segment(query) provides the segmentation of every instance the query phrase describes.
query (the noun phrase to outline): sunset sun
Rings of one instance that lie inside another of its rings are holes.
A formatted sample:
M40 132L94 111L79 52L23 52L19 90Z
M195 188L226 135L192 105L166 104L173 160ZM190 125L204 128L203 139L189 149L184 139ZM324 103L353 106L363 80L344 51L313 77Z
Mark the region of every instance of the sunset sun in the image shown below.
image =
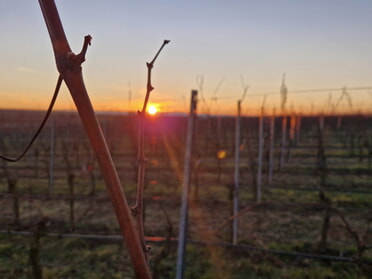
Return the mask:
M150 115L155 115L157 112L158 111L155 105L151 105L147 108L149 109L147 110Z

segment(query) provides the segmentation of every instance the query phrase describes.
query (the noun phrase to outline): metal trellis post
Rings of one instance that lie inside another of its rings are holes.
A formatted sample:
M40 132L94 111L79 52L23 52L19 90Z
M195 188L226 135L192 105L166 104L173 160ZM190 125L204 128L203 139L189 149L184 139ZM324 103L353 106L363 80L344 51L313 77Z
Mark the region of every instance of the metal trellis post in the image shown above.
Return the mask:
M196 115L197 99L197 90L192 90L191 95L191 100L189 117L187 131L186 146L184 164L184 174L182 188L181 212L180 217L179 230L178 245L177 260L177 264L176 279L182 279L184 272L184 261L185 255L186 239L188 220L188 215L189 195L190 189L191 167L192 154L194 133L194 127Z

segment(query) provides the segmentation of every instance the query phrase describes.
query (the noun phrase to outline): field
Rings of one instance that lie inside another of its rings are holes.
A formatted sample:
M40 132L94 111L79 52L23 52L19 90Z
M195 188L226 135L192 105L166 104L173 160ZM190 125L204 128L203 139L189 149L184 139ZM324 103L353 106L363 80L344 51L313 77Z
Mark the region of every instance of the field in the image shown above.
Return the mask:
M366 116L288 117L286 141L281 158L282 116L275 119L272 174L269 178L270 117L265 118L264 128L261 201L257 203L258 137L259 118L243 116L241 123L239 214L235 217L238 221L238 245L232 245L232 226L234 183L235 117L215 117L202 115L197 118L193 155L185 274L185 278L368 278L372 272L372 183L372 118ZM0 162L0 278L133 278L133 272L101 174L78 117L74 112L53 112L49 122L24 159L16 163ZM186 116L157 116L147 118L145 136L145 155L148 160L145 181L145 233L151 249L149 259L154 278L175 278L175 273L187 120ZM107 114L97 115L130 206L134 204L137 181L137 115ZM42 113L26 111L0 111L0 154L11 156L19 154L27 144L42 118Z

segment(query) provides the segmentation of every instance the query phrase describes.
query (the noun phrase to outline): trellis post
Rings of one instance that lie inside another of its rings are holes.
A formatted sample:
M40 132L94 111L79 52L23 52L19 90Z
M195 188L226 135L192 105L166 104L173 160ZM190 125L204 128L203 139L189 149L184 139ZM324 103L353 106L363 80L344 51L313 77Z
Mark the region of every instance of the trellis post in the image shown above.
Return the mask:
M262 174L263 154L263 135L264 115L264 104L261 108L261 113L259 119L258 143L258 153L257 166L256 193L256 202L261 202Z
M241 110L241 100L238 100L237 105L237 110L235 134L235 147L234 170L234 180L233 203L233 216L238 216L237 215L239 210L239 178L240 172L239 174L240 166L239 167L240 159L240 132ZM236 217L233 219L232 228L233 233L232 236L232 242L235 246L237 244L238 232L238 218Z
M186 146L184 164L184 174L182 186L182 191L181 208L179 228L178 246L177 259L177 264L176 279L182 279L184 272L184 263L187 234L188 216L189 195L190 191L191 167L192 155L194 132L194 128L196 115L197 101L197 91L192 89L191 96L191 100L187 131Z
M274 149L275 131L275 109L273 109L273 113L270 119L270 132L269 151L269 166L268 171L269 169L268 176L268 184L270 184L272 183L272 179L274 164Z
M48 189L48 193L50 196L53 192L54 186L54 168L55 150L55 121L53 120L52 122L50 134L50 157L49 168L48 172L49 174Z

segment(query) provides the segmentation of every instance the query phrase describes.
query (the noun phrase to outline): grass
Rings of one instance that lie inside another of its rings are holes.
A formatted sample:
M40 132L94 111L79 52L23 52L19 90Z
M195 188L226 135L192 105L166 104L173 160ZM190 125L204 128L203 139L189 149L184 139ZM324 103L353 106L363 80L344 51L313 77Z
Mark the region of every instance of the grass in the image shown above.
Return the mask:
M315 260L287 257L282 257L256 252L242 252L213 247L201 247L190 245L187 249L185 278L218 279L275 278L282 279L289 278L330 279L349 279L368 279L372 267L354 264L324 262ZM42 249L40 255L43 268L43 274L45 279L60 278L91 278L95 279L108 278L134 278L126 252L121 243L102 243L78 239L59 239L46 237L41 240ZM29 262L29 238L20 236L2 236L0 238L0 274L1 278L13 279L11 278L24 279L29 278L30 269ZM162 260L158 267L162 279L175 278L175 248L172 248L170 254ZM162 249L158 245L157 249Z
M320 179L316 164L316 142L312 142L314 149L302 146L300 141L281 173L277 172L277 160L275 164L272 188L262 185L262 204L247 211L239 217L239 235L238 242L260 248L286 251L315 253L319 242L325 214L325 205L321 203L318 196ZM261 252L241 251L190 244L187 248L185 278L325 278L368 278L370 267L363 265L330 262L266 254ZM46 163L40 160L38 164L38 177L31 176L35 171L25 170L33 167L33 159L14 165L8 164L9 171L17 177L17 184L20 194L39 194L20 196L20 226L13 225L13 196L1 194L7 191L5 178L0 179L0 217L1 229L20 230L32 230L39 219L45 217L49 218L48 231L55 233L72 233L69 223L69 201L66 168L62 159L61 144L57 142L54 193L47 197L48 185ZM183 166L183 143L178 134L165 134L152 128L151 142L155 136L155 145L148 143L145 156L150 159L146 171L145 206L145 230L147 236L172 236L177 238ZM215 157L217 144L210 143L207 151L204 139L200 139L198 149L201 154L197 181L192 177L191 201L189 216L189 238L198 240L230 241L231 223L218 230L231 215L231 192L228 186L233 184L233 139L225 148L229 155L223 160L220 181ZM133 278L130 262L122 243L115 242L43 237L41 241L40 259L42 264L45 278ZM80 167L83 163L92 161L91 154L83 148L87 143L79 137L70 139L76 148L70 152L76 178L75 225L74 233L103 235L120 233L104 183L94 162L96 178L96 196L89 195L91 188L89 177ZM338 172L327 172L325 194L332 202L332 206L340 210L356 232L362 235L370 218L371 196L357 193L342 192L342 190L368 190L370 177L368 173L351 172L346 175ZM107 121L108 139L113 149L114 159L129 205L133 205L136 185L136 152L133 144L137 131L129 135L127 131L117 132ZM30 278L30 262L29 258L30 238L25 236L12 236L2 234L0 238L0 278ZM338 216L331 215L326 252L333 255L356 256L356 244ZM171 244L169 250L165 244L155 243L150 258L151 268L159 278L175 278L176 246ZM242 153L239 204L241 210L253 205L255 187L252 182L257 173L252 173L246 148ZM350 151L331 148L325 153L333 158L327 161L327 166L337 168L366 168L366 161L360 163L357 157L334 158L338 155L345 155ZM367 249L363 255L364 259L372 259L372 249ZM367 231L366 244L372 243L371 232ZM198 198L194 196L195 184L199 185ZM233 123L228 128L233 132ZM233 134L224 134L230 139ZM168 136L166 147L163 141ZM214 141L218 143L219 139L213 136ZM265 164L264 181L267 173ZM62 126L56 133L63 131ZM326 190L341 190L336 192Z
M95 245L86 241L78 239L58 239L46 237L41 239L41 247L40 256L43 268L43 278L92 278L96 279L103 278L134 278L130 266L126 266L125 262L129 263L128 258L121 244L115 244ZM15 278L19 279L26 278L30 278L29 247L29 238L17 236L1 236L0 239L0 278Z

